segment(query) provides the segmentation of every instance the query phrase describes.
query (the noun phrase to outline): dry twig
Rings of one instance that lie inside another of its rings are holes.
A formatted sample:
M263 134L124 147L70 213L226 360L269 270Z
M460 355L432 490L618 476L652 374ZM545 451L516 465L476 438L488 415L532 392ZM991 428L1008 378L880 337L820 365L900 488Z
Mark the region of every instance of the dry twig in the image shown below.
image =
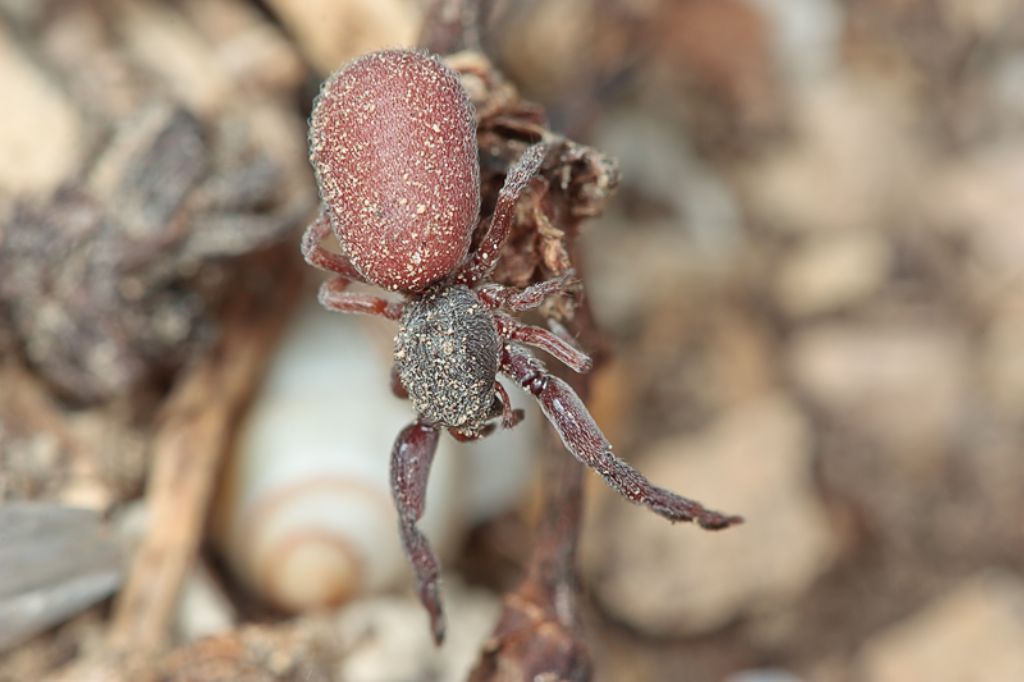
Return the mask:
M261 286L239 291L223 315L223 332L217 344L184 374L166 403L164 416L153 441L153 462L147 496L149 507L148 533L137 552L126 585L117 602L110 640L114 650L140 656L160 650L167 642L168 630L184 577L198 550L216 476L230 440L234 423L257 384L297 289L295 278L275 278L274 282L264 280ZM280 270L282 262L275 267L249 261L265 272ZM286 255L279 250L273 256L287 264Z

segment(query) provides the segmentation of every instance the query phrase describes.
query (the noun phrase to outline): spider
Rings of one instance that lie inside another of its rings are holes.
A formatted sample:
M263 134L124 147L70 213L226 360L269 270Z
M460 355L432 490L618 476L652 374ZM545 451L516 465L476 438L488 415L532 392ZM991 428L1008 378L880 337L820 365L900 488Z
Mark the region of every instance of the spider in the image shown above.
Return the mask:
M567 383L552 374L523 345L541 349L580 374L591 369L591 359L573 344L547 329L526 325L509 314L534 309L548 297L563 292L574 283L571 273L518 290L488 281L510 230L516 203L542 165L548 147L541 143L528 148L508 172L489 225L476 249L469 250L481 205L474 110L456 74L433 55L405 50L387 50L360 57L327 79L314 105L310 126L310 156L322 197L321 211L302 236L302 253L309 264L338 275L321 286L318 299L329 310L377 315L399 322L394 349L393 390L411 401L418 418L399 433L391 454L391 483L402 542L416 575L419 597L430 617L433 638L440 645L445 631L439 584L439 562L417 524L424 511L428 474L442 429L463 441L485 436L497 427L511 428L523 418L496 377L500 372L532 395L568 450L581 462L598 472L615 491L673 521L695 521L705 529L720 529L741 521L658 487L613 454L611 446L584 405ZM345 290L351 282L367 283L402 293L403 302ZM325 250L320 244L333 231L342 253Z

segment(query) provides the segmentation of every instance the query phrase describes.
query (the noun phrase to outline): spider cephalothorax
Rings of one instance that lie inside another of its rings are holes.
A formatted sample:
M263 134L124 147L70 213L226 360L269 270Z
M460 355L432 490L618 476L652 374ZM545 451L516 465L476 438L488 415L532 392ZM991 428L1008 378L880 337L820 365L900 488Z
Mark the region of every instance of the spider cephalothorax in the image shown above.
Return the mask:
M538 347L579 373L591 369L590 358L569 341L546 329L527 325L508 314L529 310L570 286L572 273L518 290L487 281L508 236L516 202L544 163L547 147L541 143L528 148L508 172L489 225L475 250L468 250L480 211L479 176L473 108L456 75L436 58L420 52L389 50L361 57L327 80L313 110L310 132L311 157L323 200L320 216L308 227L301 246L308 263L338 275L321 287L320 301L331 310L379 315L401 322L395 343L396 389L410 397L419 418L400 433L392 451L391 476L402 541L418 577L420 598L430 614L435 640L443 640L444 626L439 594L439 563L416 524L424 510L427 479L441 428L462 440L485 436L499 423L509 429L522 418L495 377L502 374L533 395L569 451L624 496L673 521L695 521L705 528L720 529L740 521L656 486L612 453L612 448L578 396L566 383L551 373L521 345ZM400 291L406 298L400 304L375 296L344 291L352 280ZM345 255L324 250L319 242L333 231Z
M491 418L495 394L495 382L499 367L501 343L491 312L468 287L457 285L433 290L407 303L395 341L395 364L398 376L414 407L423 419L435 425L457 429L467 435L477 434Z

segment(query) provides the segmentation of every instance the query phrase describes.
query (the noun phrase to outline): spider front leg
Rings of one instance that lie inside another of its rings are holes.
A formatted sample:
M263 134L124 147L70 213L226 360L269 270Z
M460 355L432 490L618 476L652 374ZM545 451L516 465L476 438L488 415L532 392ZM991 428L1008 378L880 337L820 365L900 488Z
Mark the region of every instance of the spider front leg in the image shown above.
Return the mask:
M509 234L516 204L531 181L539 172L550 146L545 143L538 143L528 148L508 172L505 182L499 193L490 224L479 246L472 256L461 268L456 277L456 281L471 287L478 283L491 273Z
M502 417L502 427L505 429L511 429L521 422L524 417L524 410L517 410L512 407L511 400L503 385L496 380L494 385L497 402L500 402L500 413Z
M612 448L583 403L568 384L548 372L542 363L523 351L506 344L502 358L502 371L535 396L543 412L555 428L566 448L581 462L599 473L612 488L632 502L646 506L671 521L695 521L705 529L718 530L743 521L741 517L726 515L706 509L699 503L653 485L646 477L613 454Z
M399 519L399 529L404 549L416 574L419 598L428 613L435 643L439 645L443 642L445 634L445 623L439 588L440 564L428 541L416 525L423 515L429 474L440 434L438 428L416 421L401 431L393 447L390 466L391 487Z

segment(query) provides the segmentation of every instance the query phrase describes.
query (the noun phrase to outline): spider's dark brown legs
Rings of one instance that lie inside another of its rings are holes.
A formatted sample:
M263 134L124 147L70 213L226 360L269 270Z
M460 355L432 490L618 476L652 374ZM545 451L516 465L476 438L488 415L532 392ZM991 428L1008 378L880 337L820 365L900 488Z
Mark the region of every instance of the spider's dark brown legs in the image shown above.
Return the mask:
M512 312L523 312L537 307L549 296L565 291L576 283L574 270L569 270L559 277L534 284L524 289L518 289L491 283L479 287L476 291L479 298L486 304L493 309L503 308Z
M632 502L643 505L672 521L695 521L705 529L718 530L743 521L741 517L726 515L706 509L699 503L653 485L648 479L613 454L611 445L604 436L581 400L565 382L547 372L542 363L523 351L506 345L502 359L502 372L510 377L536 397L544 413L555 428L567 449L581 462L599 473L611 487Z
M362 276L344 256L326 250L320 245L323 239L332 232L329 219L325 208L321 207L319 214L307 227L303 235L301 243L301 251L304 258L307 263L321 270L336 273L350 280L359 281L365 281Z
M496 395L501 405L502 427L506 429L514 428L524 417L524 411L513 409L510 398L503 385L496 380L494 386Z
M457 441L462 443L475 441L488 436L496 430L496 424L492 423L488 423L476 433L466 433L453 428L448 429L449 434Z
M445 624L439 589L440 563L425 537L415 524L423 516L427 486L430 469L440 435L437 428L420 422L415 422L401 431L393 447L391 458L391 486L399 518L399 527L403 546L416 574L419 597L430 618L433 636L436 644L441 645L445 635Z
M326 308L339 312L379 315L392 320L397 320L401 318L404 305L400 303L391 302L379 297L366 294L357 294L345 292L351 281L342 275L321 284L317 300Z
M495 398L489 418L496 418L500 416L502 428L508 429L517 426L525 416L524 410L513 408L507 392L500 382L495 381L494 385L495 393ZM471 442L487 436L495 431L496 425L493 421L484 425L481 429L474 433L468 433L452 428L447 429L451 436L460 442Z
M468 261L460 268L455 281L471 287L484 279L492 270L509 234L517 201L528 186L530 181L539 171L549 147L546 143L538 143L528 148L508 172L505 182L499 193L490 225L479 246Z
M542 328L523 324L514 318L495 312L495 321L500 335L509 340L519 342L539 348L548 353L577 373L587 373L592 367L592 359L585 353L554 333Z
M404 400L409 398L409 393L401 382L400 376L396 365L392 365L390 372L390 389L393 395L398 398Z

